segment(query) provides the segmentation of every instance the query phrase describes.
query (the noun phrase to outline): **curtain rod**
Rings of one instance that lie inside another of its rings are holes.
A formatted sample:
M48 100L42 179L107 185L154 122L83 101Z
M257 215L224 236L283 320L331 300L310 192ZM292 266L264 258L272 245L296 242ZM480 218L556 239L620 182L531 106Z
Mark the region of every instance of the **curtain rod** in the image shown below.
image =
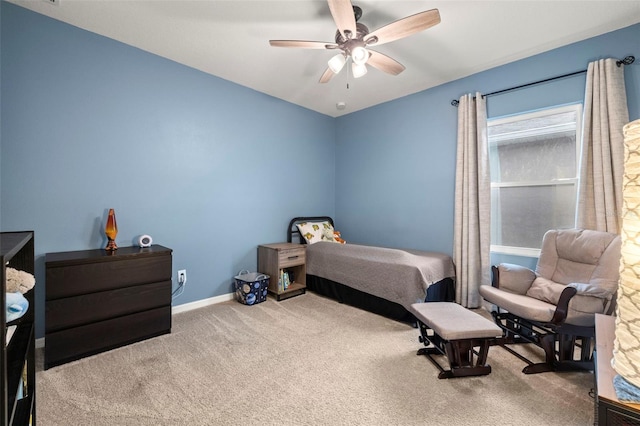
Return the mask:
M523 88L530 86L539 84L580 74L588 72L586 69L558 76L545 79L521 85L497 91L493 92L483 95L483 97L486 97ZM619 67L622 65L629 65L635 62L635 56L628 56L623 59L616 61L616 65ZM452 106L456 107L460 104L458 100L452 100L451 103Z

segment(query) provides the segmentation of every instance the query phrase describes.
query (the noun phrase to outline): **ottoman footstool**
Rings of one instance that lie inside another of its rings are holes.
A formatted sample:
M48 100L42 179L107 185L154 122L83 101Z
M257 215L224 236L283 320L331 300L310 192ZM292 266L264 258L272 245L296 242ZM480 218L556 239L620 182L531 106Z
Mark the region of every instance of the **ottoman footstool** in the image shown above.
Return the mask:
M417 319L421 333L420 341L427 347L419 350L417 355L426 355L440 371L438 378L442 379L447 378L484 375L491 373L491 367L486 364L488 349L492 342L503 335L502 329L493 322L455 303L445 302L428 302L411 304L411 311ZM446 355L449 363L449 369L445 370L433 357L433 355Z

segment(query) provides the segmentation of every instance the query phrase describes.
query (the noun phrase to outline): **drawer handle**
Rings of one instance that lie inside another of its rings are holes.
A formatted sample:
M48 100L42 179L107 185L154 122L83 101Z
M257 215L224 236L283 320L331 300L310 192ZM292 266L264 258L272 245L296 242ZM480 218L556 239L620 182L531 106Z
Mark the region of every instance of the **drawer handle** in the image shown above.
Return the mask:
M291 260L296 259L300 256L298 255L294 256L289 256L288 259Z

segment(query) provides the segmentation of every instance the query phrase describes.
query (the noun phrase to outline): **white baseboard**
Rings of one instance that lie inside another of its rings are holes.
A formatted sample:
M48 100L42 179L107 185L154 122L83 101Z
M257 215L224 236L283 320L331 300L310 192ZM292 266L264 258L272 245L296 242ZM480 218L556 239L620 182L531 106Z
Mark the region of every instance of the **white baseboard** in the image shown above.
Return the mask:
M232 300L235 300L235 293L230 293L222 295L200 300L179 305L172 307L172 314L175 314L192 310L215 304L224 302Z
M232 300L235 300L235 293L229 293L222 295L200 300L183 304L176 306L172 306L172 315L179 313L188 311ZM43 348L45 345L45 337L36 339L35 343L36 345L36 349Z

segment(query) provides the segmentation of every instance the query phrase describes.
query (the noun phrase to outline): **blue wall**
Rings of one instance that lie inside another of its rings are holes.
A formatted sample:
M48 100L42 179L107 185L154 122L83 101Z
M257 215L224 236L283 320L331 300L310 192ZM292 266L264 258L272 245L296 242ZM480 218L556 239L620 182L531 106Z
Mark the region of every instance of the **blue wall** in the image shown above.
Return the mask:
M603 57L637 55L640 24L539 55L336 119L321 115L74 27L50 19L5 2L0 2L1 83L0 230L34 229L36 233L38 337L43 336L44 298L44 253L101 247L106 243L102 231L107 208L115 208L119 224L118 245L131 245L139 234L150 233L156 242L174 249L174 269L188 269L187 291L173 304L185 303L231 292L231 277L240 269L256 269L256 245L284 240L288 219L301 215L332 214L342 235L351 242L452 252L457 110L449 102L465 93L479 91L485 93L585 68L589 61ZM488 109L491 117L582 100L585 80L584 75L489 98ZM640 60L625 70L631 120L640 117ZM535 260L510 257L510 261L534 264Z
M176 305L232 292L232 278L241 269L257 270L257 244L285 241L289 218L302 215L334 214L334 134L333 119L131 47L36 14L1 1L2 17L2 159L1 230L34 229L36 238L37 312L37 335L43 336L44 304L44 253L104 247L106 243L103 231L107 208L115 208L119 230L117 242L120 246L132 245L139 234L148 233L157 243L174 249L174 269L188 269L188 282L184 294L174 301ZM304 161L305 157L322 161Z
M487 93L584 69L590 61L607 57L621 58L634 54L639 60L624 69L631 120L640 117L640 24L633 26L489 70L425 91L336 119L336 223L347 241L394 247L405 247L453 253L454 198L457 110L449 102L466 93ZM487 98L489 118L566 103L583 102L586 74ZM527 266L535 265L535 259L494 256L494 261L519 261Z

